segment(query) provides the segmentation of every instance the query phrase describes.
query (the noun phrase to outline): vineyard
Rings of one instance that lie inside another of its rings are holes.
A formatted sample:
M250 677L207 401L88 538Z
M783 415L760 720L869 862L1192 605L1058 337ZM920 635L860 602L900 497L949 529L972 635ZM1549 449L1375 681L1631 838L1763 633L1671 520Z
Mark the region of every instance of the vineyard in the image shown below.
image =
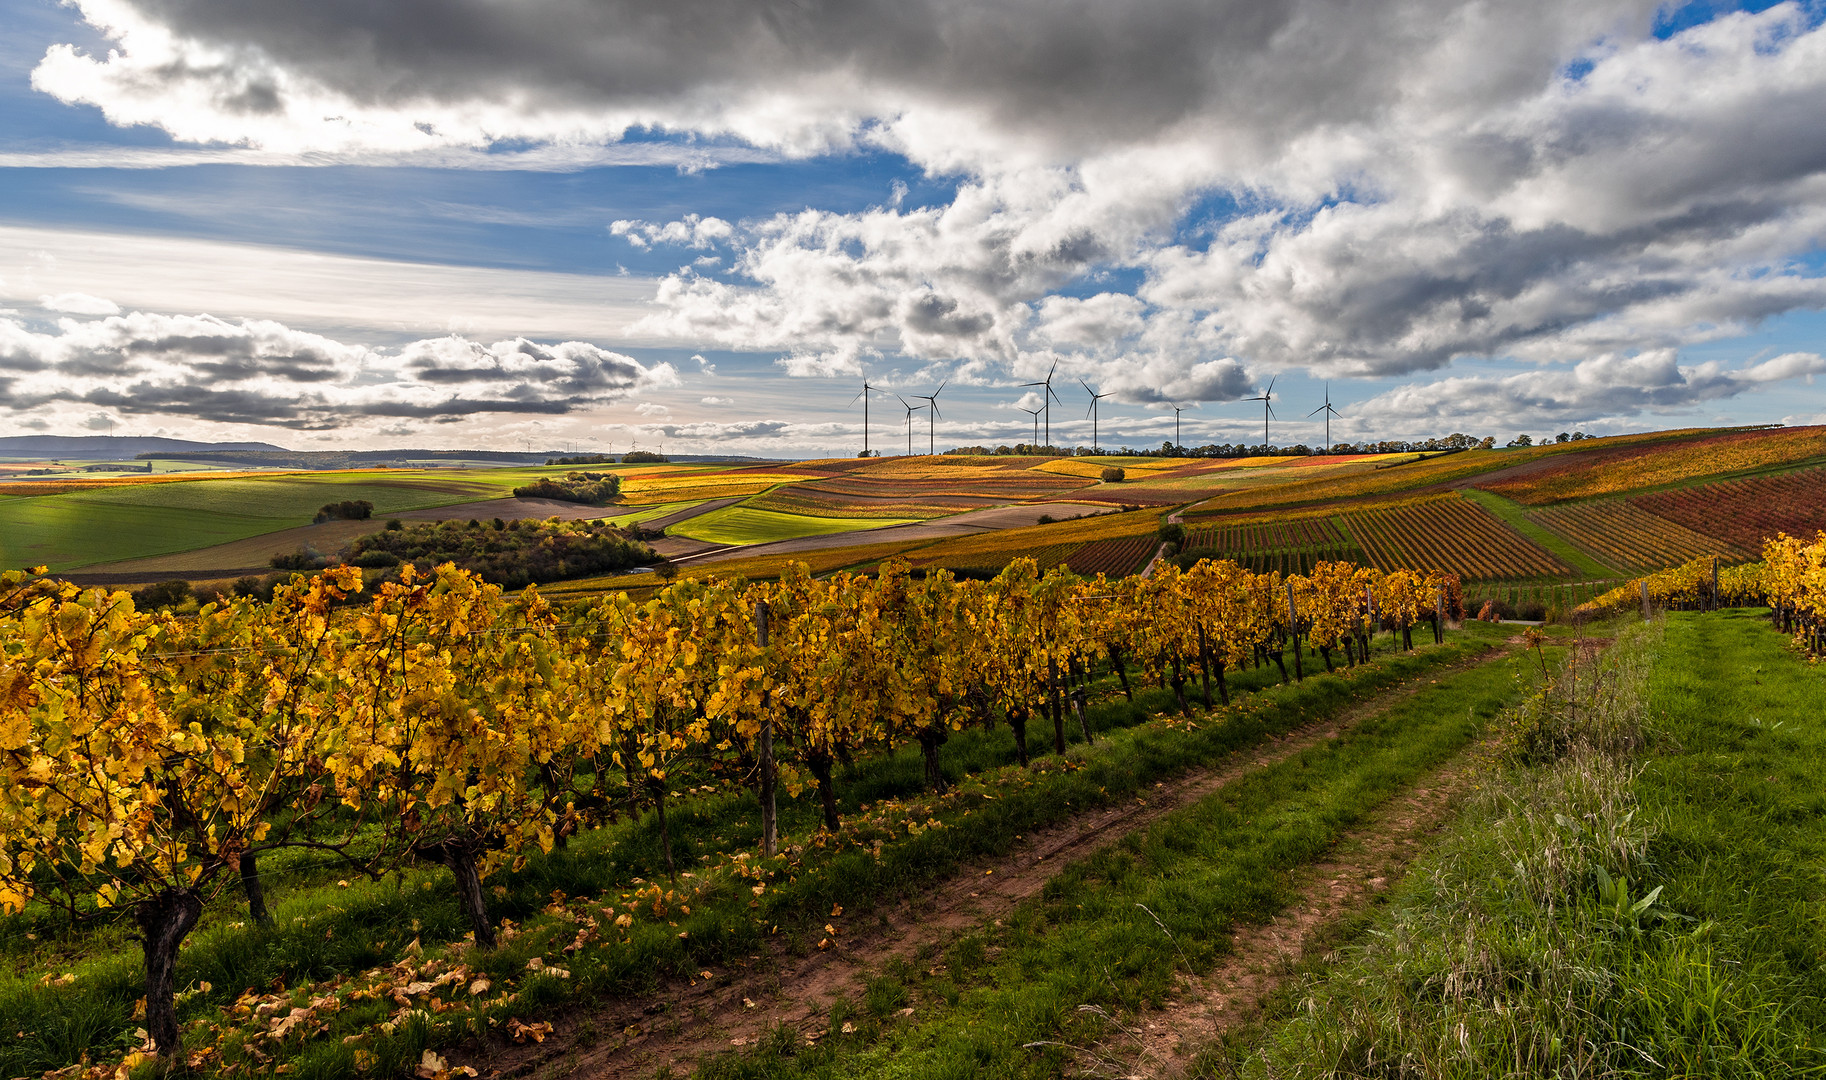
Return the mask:
M1742 557L1742 550L1642 508L1639 502L1611 500L1575 504L1531 512L1530 518L1616 569L1633 574L1681 564L1696 558L1718 555L1733 559Z
M1765 540L1778 534L1811 535L1826 528L1826 469L1816 468L1659 492L1632 499L1637 506L1745 552L1758 551Z
M1231 560L1255 572L1307 573L1320 561L1363 562L1362 552L1331 516L1240 523L1189 524L1181 548L1187 557L1200 556Z
M1826 456L1826 427L1798 427L1775 430L1753 430L1709 435L1668 445L1619 445L1591 454L1571 455L1571 460L1512 479L1479 486L1526 505L1537 506L1574 499L1610 495L1688 482L1695 479L1788 464Z
M1374 565L1385 571L1406 568L1443 571L1468 580L1571 576L1570 568L1472 503L1455 494L1426 497L1406 503L1345 513L1342 517L1350 533Z
M427 578L407 568L363 602L361 576L345 567L282 588L271 604L237 600L183 619L135 612L128 596L10 572L0 584L0 733L8 753L0 770L0 901L13 911L43 905L84 917L130 912L145 936L145 1025L158 1049L175 1053L182 1041L174 964L206 901L232 883L244 889L254 922L266 916L259 864L298 849L331 854L355 874L442 863L480 959L507 935L490 914L486 878L628 816L652 813L671 887L592 913L567 954L574 966L629 946L631 928L680 903L668 808L697 790L750 786L761 804L759 855L773 855L775 790L816 792L828 836L841 836L834 765L905 742L919 746L929 787L943 793L942 748L954 733L999 722L1012 728L1022 765L1042 751L1027 740L1029 722L1044 723L1054 755L1064 753L1068 722L1089 741L1082 688L1092 665L1163 682L1189 715L1189 697L1229 699L1228 677L1268 664L1298 676L1306 644L1330 667L1367 660L1372 632L1386 626L1405 642L1454 594L1449 581L1328 563L1309 579L1253 575L1225 562L1114 582L1040 573L1019 561L991 582L964 581L887 564L878 577L812 580L802 572L765 586L680 581L643 605L615 595L563 616L531 589L515 599L450 566ZM772 874L750 872L751 853L725 847L690 870L701 892L706 874L763 894ZM516 1009L480 978L449 1020L506 1026Z
M1073 553L1063 562L1067 569L1082 576L1102 575L1119 578L1138 571L1157 549L1157 541L1152 536L1134 536L1088 543Z

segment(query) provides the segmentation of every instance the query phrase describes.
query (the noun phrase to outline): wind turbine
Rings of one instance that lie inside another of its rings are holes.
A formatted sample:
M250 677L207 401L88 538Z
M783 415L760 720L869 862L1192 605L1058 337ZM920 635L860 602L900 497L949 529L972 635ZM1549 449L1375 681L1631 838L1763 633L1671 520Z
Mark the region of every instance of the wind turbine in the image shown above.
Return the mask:
M862 391L849 403L852 407L858 399L862 400L864 407L864 456L868 457L869 443L868 395L877 389L869 385L865 378Z
M1329 423L1332 416L1337 414L1335 409L1329 401L1329 385L1327 381L1325 403L1319 408L1312 411L1309 416L1322 412L1325 413L1325 426L1326 436L1324 453L1330 455L1332 445L1329 433Z
M1055 360L1045 380L1019 385L1026 386L1044 386L1043 401L1043 408L1045 412L1045 430L1046 446L1050 448L1050 402L1059 397L1050 385L1058 362Z
M1039 416L1042 411L1039 407L1034 409L1022 409L1020 410L1029 413L1033 420L1033 432L1031 437L1034 441L1033 446L1037 447L1037 442L1039 435Z
M1180 434L1180 415L1183 411L1183 407L1176 405L1172 405L1175 412L1175 436L1174 445L1176 448L1182 445Z
M929 404L929 455L935 454L935 419L941 415L936 405L936 399L948 383L946 379L932 395L913 395L917 399L927 400Z
M1097 452L1098 448L1097 425L1097 409L1098 403L1102 397L1112 395L1105 393L1099 393L1092 389L1085 381L1080 378L1080 382L1091 396L1091 404L1087 414L1093 421L1093 454Z
M1268 444L1269 440L1268 431L1269 420L1272 415L1272 408L1270 403L1272 395L1272 387L1279 375L1271 378L1271 382L1263 395L1241 399L1242 400L1260 400L1264 402L1264 445Z
M906 410L906 430L908 442L907 456L912 456L911 445L911 417L914 412L921 410L925 406L911 406L896 393L897 398Z

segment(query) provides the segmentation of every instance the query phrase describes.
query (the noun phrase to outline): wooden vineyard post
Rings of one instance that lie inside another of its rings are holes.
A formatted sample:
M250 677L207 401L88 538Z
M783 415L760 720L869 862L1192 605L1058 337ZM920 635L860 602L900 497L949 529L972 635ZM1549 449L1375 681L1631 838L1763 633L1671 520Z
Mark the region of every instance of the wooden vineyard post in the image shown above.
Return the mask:
M1651 612L1650 599L1648 587L1646 579L1639 579L1639 583L1641 598L1642 614L1644 619L1646 620L1652 617Z
M1289 618L1289 627L1295 662L1295 675L1296 681L1303 681L1302 646L1299 633L1294 593L1292 582L1286 584Z
M762 839L763 855L770 858L777 854L777 831L776 774L773 752L773 725L769 703L764 700L758 742L760 798L762 813ZM765 650L769 643L769 609L765 601L756 601L755 606L755 620L758 645Z
M1443 631L1445 612L1444 587L1442 583L1437 589L1434 627L1436 644L1442 644L1444 636Z
M1369 659L1375 631L1375 622L1372 591L1370 586L1365 585L1365 628L1361 643L1361 650L1366 663Z
M1711 573L1711 596L1712 610L1717 611L1722 607L1719 586L1719 558L1715 555L1712 560Z

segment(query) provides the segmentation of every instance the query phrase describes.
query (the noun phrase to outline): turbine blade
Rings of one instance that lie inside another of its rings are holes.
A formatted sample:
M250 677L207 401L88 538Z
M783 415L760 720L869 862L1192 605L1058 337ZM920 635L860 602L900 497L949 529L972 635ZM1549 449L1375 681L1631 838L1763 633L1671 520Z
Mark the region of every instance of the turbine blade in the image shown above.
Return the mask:
M1308 414L1309 418L1311 416L1327 410L1330 407L1327 405L1322 405L1322 406L1313 410Z

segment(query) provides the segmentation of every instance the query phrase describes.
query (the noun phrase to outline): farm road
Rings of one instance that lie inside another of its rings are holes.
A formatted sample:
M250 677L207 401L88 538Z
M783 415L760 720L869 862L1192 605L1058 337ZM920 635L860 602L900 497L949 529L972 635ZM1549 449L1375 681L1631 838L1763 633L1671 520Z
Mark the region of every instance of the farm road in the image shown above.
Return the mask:
M674 982L649 999L611 1003L596 1013L553 1018L558 1030L543 1045L497 1047L479 1057L452 1054L452 1063L475 1065L484 1077L649 1077L664 1066L680 1074L717 1052L754 1044L777 1026L786 1025L810 1040L821 1037L832 1000L860 997L866 978L891 959L904 958L1009 914L1069 862L1102 850L1169 813L1203 799L1251 771L1265 768L1336 736L1418 692L1427 682L1505 657L1513 647L1491 650L1435 670L1355 704L1337 715L1238 752L1224 763L1158 783L1150 797L1126 806L1102 808L1028 835L1021 850L974 864L885 915L886 923L846 928L842 916L829 920L841 931L834 948L797 957L778 947L749 966L685 984ZM591 1048L574 1041L578 1022L588 1019L597 1031L619 1033L621 1037Z

